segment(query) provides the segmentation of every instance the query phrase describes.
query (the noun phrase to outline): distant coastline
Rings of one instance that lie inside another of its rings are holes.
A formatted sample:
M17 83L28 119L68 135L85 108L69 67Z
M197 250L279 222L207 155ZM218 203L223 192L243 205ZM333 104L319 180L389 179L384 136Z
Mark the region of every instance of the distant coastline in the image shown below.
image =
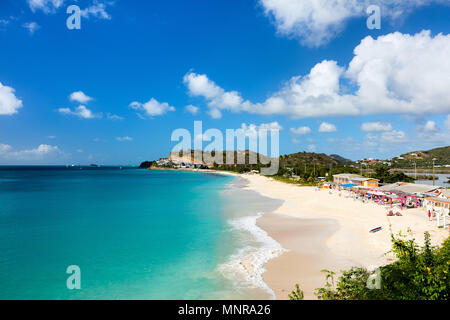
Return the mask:
M154 171L182 171L186 172L215 173L219 174L236 176L240 176L240 174L239 173L226 171L210 169L202 169L182 168L154 167L150 167L145 169L145 170Z

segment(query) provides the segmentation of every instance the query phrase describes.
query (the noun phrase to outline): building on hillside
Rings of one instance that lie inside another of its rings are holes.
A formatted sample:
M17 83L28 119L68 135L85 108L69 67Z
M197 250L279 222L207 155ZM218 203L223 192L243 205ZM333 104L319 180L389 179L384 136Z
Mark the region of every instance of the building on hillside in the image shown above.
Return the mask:
M168 158L160 158L157 162L156 160L157 165L163 166L161 165L167 165L171 164L171 160Z
M193 163L195 162L194 155L190 152L192 151L175 151L177 152L172 152L169 157L172 162L177 164L188 163Z
M200 151L198 152L190 150L185 151L179 151L171 152L169 158L171 162L180 167L197 168L205 167L212 168L214 167L214 163L208 163L206 159L206 154Z
M379 184L379 180L371 178L364 177L356 174L352 174L345 173L341 174L333 175L334 183L341 185L353 185L367 187L376 188Z

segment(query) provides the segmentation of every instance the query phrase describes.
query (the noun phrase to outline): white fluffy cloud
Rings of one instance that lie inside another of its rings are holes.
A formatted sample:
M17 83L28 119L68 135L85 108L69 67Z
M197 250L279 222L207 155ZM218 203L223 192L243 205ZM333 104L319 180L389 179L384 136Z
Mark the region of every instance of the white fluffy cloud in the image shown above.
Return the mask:
M326 115L330 116L345 115L354 115L358 114L358 110L352 102L353 98L349 95L341 93L339 82L344 70L343 68L339 67L335 61L323 61L312 68L310 73L304 77L294 77L279 91L270 97L265 102L255 104L251 106L244 106L249 112L261 114L281 114L290 116L293 118L316 117Z
M366 37L354 50L355 56L351 62L347 71L347 76L357 84L359 88L356 93L357 102L361 106L361 113L437 114L450 111L450 96L448 92L448 84L450 80L450 35L444 35L440 34L432 37L429 31L423 31L413 36L397 32L383 36L375 40L371 37Z
M219 109L215 108L213 108L209 110L208 113L213 119L218 119L222 118L222 113Z
M64 0L27 0L28 3L30 8L33 12L40 10L44 12L45 13L51 13L55 12L58 8L62 6L64 2Z
M116 140L121 142L132 141L133 141L133 138L128 136L123 136L125 137L117 137Z
M394 130L393 131L383 132L381 135L382 142L383 141L393 143L398 143L406 141L407 137L406 133L402 131L398 131Z
M311 133L311 129L309 127L305 126L297 128L291 128L290 130L293 134L300 135L305 135Z
M216 85L213 81L209 80L206 75L200 75L190 72L185 75L183 81L187 86L191 94L195 96L202 96L210 100L214 99L219 95L223 94L224 90Z
M91 16L95 17L99 19L111 20L111 16L110 14L106 12L106 7L107 5L113 3L111 2L100 2L96 0L94 0L91 6L90 6L83 10L81 10L81 15L86 18L88 18Z
M450 115L447 115L447 117L444 123L445 127L449 130L450 130Z
M63 114L68 115L76 116L85 119L103 118L103 113L98 113L96 114L85 106L82 104L86 104L95 99L87 95L82 91L77 91L70 94L69 99L70 101L80 103L81 105L77 107L77 108L73 110L69 108L62 108L58 109L58 112ZM107 112L105 117L109 120L114 121L122 121L125 119L118 115Z
M420 131L426 133L435 133L440 131L440 129L434 121L427 121L423 126L419 126L418 129Z
M10 145L4 144L0 144L0 158L11 160L41 160L49 156L61 155L62 153L58 147L45 144L40 144L37 148L26 150L14 150Z
M62 114L76 116L85 119L89 119L100 118L102 114L95 114L90 110L81 104L80 106L75 109L76 110L72 110L69 108L62 108L58 109L58 112Z
M354 57L347 68L340 67L336 61L323 61L314 66L308 75L294 77L279 90L262 103L254 103L243 99L238 91L225 91L206 76L190 72L183 78L190 95L206 98L211 114L218 118L223 110L234 112L246 112L267 115L285 115L295 119L308 117L366 115L371 114L440 114L450 112L450 96L447 91L450 78L450 35L439 34L433 37L429 31L423 31L415 35L402 34L398 32L375 38L368 36L354 49ZM356 89L350 94L344 81L350 82Z
M110 20L111 16L106 10L108 5L113 5L115 1L105 1L93 0L90 5L85 8L81 10L81 15L85 18L94 17L100 19ZM27 0L30 8L33 12L41 11L47 14L54 14L57 10L63 6L65 0Z
M15 95L15 91L12 87L5 86L0 83L0 115L11 115L17 113L19 109L23 107L22 101L18 99Z
M279 123L275 121L276 122L266 123L260 124L258 128L260 129L271 130L279 130L279 131L283 130L283 128Z
M133 102L129 105L132 109L140 111L144 111L148 116L159 116L164 114L170 111L170 112L175 111L175 108L167 103L166 102L162 103L158 102L156 99L152 98L152 99L145 103L135 102Z
M114 114L108 113L107 112L106 116L108 120L117 121L122 121L125 119L122 117Z
M245 136L256 136L259 134L260 130L268 130L266 131L275 130L279 130L279 131L283 130L283 127L277 122L273 122L271 123L263 123L259 125L251 124L248 125L244 123L241 124L241 128L243 131Z
M392 126L390 123L376 122L369 122L367 123L363 123L361 126L361 131L368 132L381 132L390 131L392 130Z
M381 7L381 14L386 18L396 19L401 16L405 16L411 11L416 8L433 2L448 3L448 0L331 0L260 0L260 3L264 10L266 15L271 18L279 34L300 39L301 42L306 45L316 47L326 44L344 29L347 21L352 18L364 16L368 16L366 12L367 8L371 5L377 5ZM360 22L364 24L360 27L365 27L365 22Z
M199 108L195 106L191 105L189 105L185 107L185 110L193 115L197 115L199 112Z
M197 74L193 72L190 72L184 76L183 81L188 88L190 96L201 96L208 100L208 105L210 109L209 113L212 118L217 119L222 117L221 110L239 111L242 107L244 103L242 98L238 92L234 91L227 92L212 81L204 74Z
M70 100L76 102L83 104L85 104L92 100L93 100L93 98L86 95L84 92L80 91L75 91L77 92L73 92L70 96Z
M298 37L304 43L311 46L319 46L325 44L339 33L342 29L342 24L349 18L362 14L363 8L359 1L337 0L333 1L325 0L259 0L264 9L266 14L272 18L278 32L283 35Z
M430 120L423 125L419 125L417 128L418 135L415 138L416 141L420 141L424 143L432 143L433 146L440 145L447 145L450 140L450 127L446 127L446 122L443 123L444 126L443 131L435 122Z
M239 92L235 91L226 91L217 85L204 74L197 74L193 72L189 72L184 76L183 81L189 90L189 94L193 96L201 96L208 100L208 106L210 107L209 114L212 118L217 119L221 118L222 114L221 110L230 110L236 112L240 111L245 105L250 104L248 101L244 102Z
M404 152L421 149L433 148L437 146L447 145L450 138L450 127L446 130L441 130L434 121L427 121L426 123L417 127L417 134L414 135L412 130L407 132L400 130L394 130L379 132L370 132L365 136L361 145L358 145L357 142L345 145L347 149L364 149L368 152L386 153L386 152L398 154L400 149Z
M307 147L309 152L316 152L317 150L317 149L316 145L312 144L309 144Z
M0 142L0 154L2 154L12 149L12 147L11 146L6 144L1 144Z
M291 116L295 118L322 116L325 112L328 115L355 115L359 111L352 105L350 96L339 94L339 78L343 74L344 70L338 66L336 62L332 61L325 61L315 66L311 71L310 74L304 77L294 77L279 91L262 103L253 103L242 98L240 93L235 91L226 91L218 86L205 75L196 74L191 72L184 77L184 82L188 88L191 96L203 96L207 101L210 108L210 114L215 118L221 118L221 110L228 110L232 112L236 112L245 111L251 113L263 114L267 115L274 114L279 114Z
M54 146L43 144L40 145L40 146L36 148L31 150L27 150L21 151L21 153L31 155L39 156L43 156L53 152L56 152L60 149L56 146Z
M40 30L40 25L35 22L28 22L21 25L26 29L27 29L30 34L33 35L39 28Z
M335 125L330 123L324 122L322 122L320 126L318 131L324 133L328 133L337 132L337 129Z

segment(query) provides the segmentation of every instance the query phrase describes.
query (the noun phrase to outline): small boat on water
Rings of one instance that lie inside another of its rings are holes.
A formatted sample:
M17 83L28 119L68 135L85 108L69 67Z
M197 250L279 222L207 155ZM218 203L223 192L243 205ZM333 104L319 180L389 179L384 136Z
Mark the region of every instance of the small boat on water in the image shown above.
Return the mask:
M382 227L377 227L379 228L375 228L371 230L370 229L370 233L374 233L378 232L382 230Z

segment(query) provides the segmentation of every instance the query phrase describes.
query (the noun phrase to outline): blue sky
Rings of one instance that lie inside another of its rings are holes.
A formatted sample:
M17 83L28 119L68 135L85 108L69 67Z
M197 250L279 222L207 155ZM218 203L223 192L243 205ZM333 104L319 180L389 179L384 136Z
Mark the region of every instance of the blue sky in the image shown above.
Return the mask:
M257 129L265 125L280 128L280 154L304 151L335 153L356 160L364 157L387 158L409 151L449 145L450 137L450 20L450 1L424 1L422 6L407 0L383 3L380 31L367 29L366 1L360 0L355 8L346 0L336 1L338 7L327 5L315 7L312 0L297 1L261 0L246 1L230 0L163 1L117 0L0 0L0 164L135 164L167 155L176 143L170 141L171 133L178 128L193 130L193 120L202 120L204 129ZM74 3L82 9L81 30L68 30L66 8Z

